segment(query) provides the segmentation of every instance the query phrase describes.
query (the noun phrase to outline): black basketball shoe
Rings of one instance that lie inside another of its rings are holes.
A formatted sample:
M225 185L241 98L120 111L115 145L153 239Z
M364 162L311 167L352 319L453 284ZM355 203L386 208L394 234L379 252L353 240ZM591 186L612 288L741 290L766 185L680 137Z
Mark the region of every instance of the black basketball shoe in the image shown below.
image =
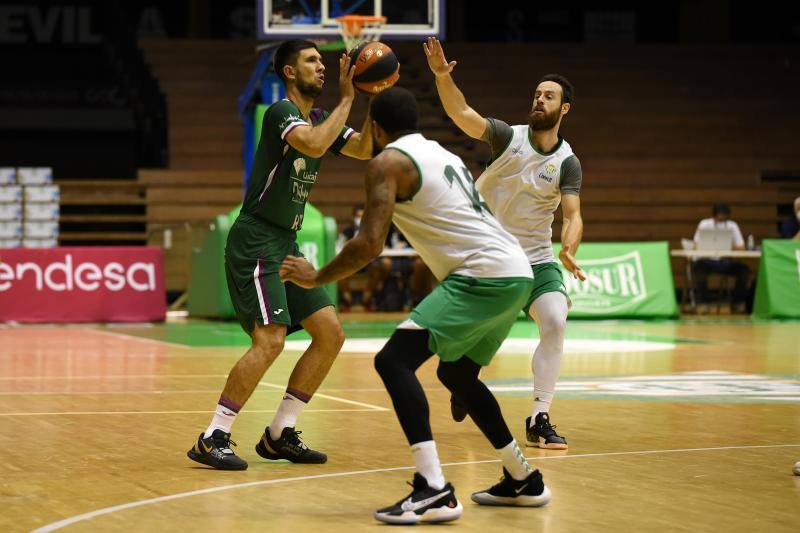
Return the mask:
M308 463L319 464L327 462L327 455L311 449L304 443L300 440L299 435L302 431L297 431L292 427L287 427L282 430L281 437L275 441L270 437L269 427L267 427L262 435L261 439L255 447L257 453L262 457L273 460L286 459L295 463Z
M391 506L374 511L374 516L377 520L391 524L414 524L422 522L443 522L457 520L462 514L463 508L456 498L453 486L449 482L440 490L429 487L425 477L415 472L412 485L413 490L409 496Z
M450 399L451 415L454 421L459 422L463 421L468 414L466 408L455 396L451 395Z
M230 446L236 446L236 443L230 440L231 433L226 433L220 429L215 429L210 437L204 438L204 433L201 433L195 445L187 452L187 456L194 461L222 470L246 470L248 467L248 463L234 454Z
M531 421L531 417L526 418L526 444L529 446L536 446L547 449L567 449L568 447L565 438L558 435L555 430L556 426L550 424L548 413L542 412L537 414L534 425L530 425Z
M526 479L519 481L513 479L505 468L503 470L504 476L499 483L484 491L473 493L470 498L475 502L482 505L507 506L523 506L536 507L546 505L551 500L551 492L544 484L539 470L533 471Z

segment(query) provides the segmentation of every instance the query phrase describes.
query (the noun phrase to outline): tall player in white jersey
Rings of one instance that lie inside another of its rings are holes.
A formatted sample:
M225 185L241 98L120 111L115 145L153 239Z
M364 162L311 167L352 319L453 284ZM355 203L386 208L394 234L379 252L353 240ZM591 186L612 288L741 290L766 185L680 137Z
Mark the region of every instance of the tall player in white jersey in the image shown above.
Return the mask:
M430 37L423 45L445 111L458 127L469 136L490 143L493 160L477 180L477 187L493 213L504 227L517 238L525 251L534 274L534 288L523 310L538 324L540 341L532 360L534 395L532 414L526 421L527 445L553 449L567 449L566 439L557 434L550 420L549 411L562 361L564 340L569 301L561 273L555 261L551 242L554 213L561 202L563 214L560 259L565 269L582 282L586 277L573 257L582 238L583 225L580 208L581 165L570 146L558 133L562 119L570 110L573 87L563 76L553 74L543 77L536 88L527 124L511 126L498 119L483 117L469 106L451 76L456 61L447 63L439 40ZM467 415L457 398L452 397L452 414L457 421Z
M392 88L377 95L369 108L373 123L373 146L381 151L368 165L366 179L368 201L359 232L328 265L318 272L304 259L287 257L281 268L281 277L305 288L323 285L353 274L380 253L392 220L441 282L412 312L408 320L401 324L377 356L374 364L390 395L401 426L409 442L416 466L412 494L395 504L375 512L374 517L386 523L442 522L459 518L463 509L443 475L430 426L428 403L415 371L436 352L440 360L436 375L459 401L500 455L504 476L499 484L471 495L474 502L490 505L544 506L551 497L538 470L534 471L526 461L505 422L495 397L479 379L480 368L488 365L510 329L534 286L530 266L517 240L501 226L489 212L462 160L435 142L427 140L417 131L418 113L415 97L406 89Z

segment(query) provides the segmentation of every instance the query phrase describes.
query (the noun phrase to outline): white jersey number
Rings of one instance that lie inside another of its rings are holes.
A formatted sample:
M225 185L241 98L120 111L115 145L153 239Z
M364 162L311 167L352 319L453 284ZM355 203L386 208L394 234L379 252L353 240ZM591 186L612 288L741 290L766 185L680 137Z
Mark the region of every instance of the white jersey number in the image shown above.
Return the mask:
M453 166L447 165L444 171L444 178L452 189L453 182L456 182L468 201L470 202L474 210L479 214L483 215L484 211L489 212L488 207L481 197L475 186L475 183L469 171L466 167L462 167L463 178Z

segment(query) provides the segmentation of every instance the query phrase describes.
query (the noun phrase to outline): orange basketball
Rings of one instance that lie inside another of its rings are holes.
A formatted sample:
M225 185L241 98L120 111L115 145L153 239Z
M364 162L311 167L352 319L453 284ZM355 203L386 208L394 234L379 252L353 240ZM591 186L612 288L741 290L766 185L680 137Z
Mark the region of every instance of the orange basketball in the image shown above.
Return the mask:
M357 90L370 94L376 94L394 85L399 80L399 63L393 51L386 44L376 41L371 41L360 44L349 53L352 63L355 67L353 82Z

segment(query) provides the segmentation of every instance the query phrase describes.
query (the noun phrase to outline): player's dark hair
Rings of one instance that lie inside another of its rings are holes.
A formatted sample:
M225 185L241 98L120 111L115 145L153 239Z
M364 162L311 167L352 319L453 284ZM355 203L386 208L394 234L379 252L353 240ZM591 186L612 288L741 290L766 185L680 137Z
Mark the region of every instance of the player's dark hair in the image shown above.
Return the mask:
M537 85L547 81L555 82L561 86L562 90L562 103L571 103L573 98L574 88L572 84L563 76L559 74L551 73L553 74L547 74L540 79Z
M287 81L283 69L285 65L295 66L300 52L305 49L312 48L318 51L316 44L309 40L302 40L298 39L283 42L276 51L273 57L273 65L276 73L285 85Z
M722 214L730 216L731 212L731 208L726 204L722 203L716 203L713 207L713 215L716 216Z
M354 216L356 212L360 210L362 211L365 210L365 204L363 203L358 203L354 205L352 212L352 213Z
M413 93L406 89L397 87L392 87L381 92L372 101L370 111L372 118L388 133L392 135L403 133L409 133L418 131L418 105Z

